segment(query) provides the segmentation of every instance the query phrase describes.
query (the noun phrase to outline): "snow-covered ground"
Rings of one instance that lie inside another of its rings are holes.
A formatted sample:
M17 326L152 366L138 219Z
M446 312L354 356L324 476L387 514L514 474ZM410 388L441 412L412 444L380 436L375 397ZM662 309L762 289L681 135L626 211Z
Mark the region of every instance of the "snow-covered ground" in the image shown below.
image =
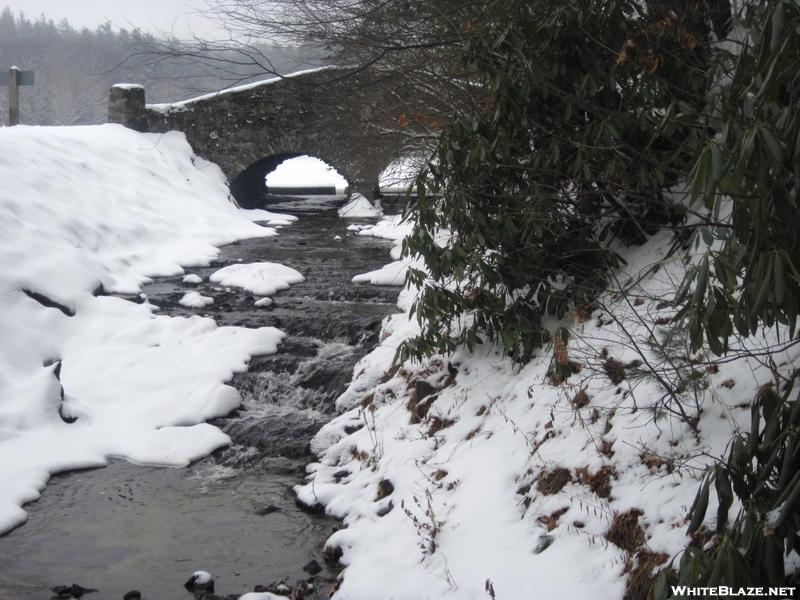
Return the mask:
M427 158L420 155L403 157L395 161L386 168L379 177L379 185L381 192L388 194L403 194L414 185L414 181L418 173L424 165Z
M160 317L148 303L136 304L104 294L116 292L137 293L150 276L179 274L191 265L207 265L219 255L217 247L244 238L274 235L276 230L253 223L277 218L264 211L241 211L233 206L221 170L193 155L182 133L140 134L114 124L95 127L49 128L16 127L0 129L0 325L0 533L25 521L23 504L37 498L53 472L99 465L114 456L145 464L182 466L229 442L227 436L203 421L227 413L239 404L238 392L225 384L235 372L244 371L250 356L274 352L284 334L275 329L218 328L212 319Z
M687 265L679 255L670 255L671 233L662 231L645 246L626 250L627 268L616 274L617 284L600 299L601 309L560 322L572 333L566 349L574 373L560 384L549 376L555 348L546 346L534 360L521 368L492 347L392 366L396 348L419 329L406 313L387 318L380 346L357 365L351 385L336 403L343 413L323 428L312 444L320 460L309 468L308 483L296 489L300 499L310 505L320 504L347 525L328 540L328 552L346 566L335 598L351 600L501 599L524 600L623 599L628 580L644 585L654 568L675 556L689 543L686 517L707 464L724 453L733 432L749 425L750 406L760 386L774 380L769 361L784 376L798 366L800 351L795 345L759 358L718 360L678 348L675 372L649 350L649 342L667 328L675 311L669 302ZM674 384L678 376L691 376L698 392L683 394L680 409L653 378L639 376L648 365ZM409 228L391 216L375 226L354 226L363 235L379 235L400 242ZM387 284L402 281L407 264L399 261L355 279ZM750 349L758 351L777 342L772 331L767 339L755 338ZM407 311L414 296L411 290L403 290L399 305ZM674 415L681 409L699 419L695 427Z
M697 394L681 396L682 409L698 421L676 419L664 390L651 378L637 376L643 366L665 367L647 346L669 324L675 310L668 302L687 264L667 251L673 241L665 231L642 247L627 250L627 265L593 314L578 314L564 323L572 333L566 351L574 373L562 383L548 376L555 352L550 346L525 367L515 364L491 347L392 367L395 349L419 329L405 312L385 320L381 344L356 366L351 385L336 403L343 413L323 428L312 444L320 459L309 468L308 483L297 488L299 498L345 520L345 526L328 540L329 552L346 565L333 600L499 599L503 600L622 599L628 576L646 574L687 546L686 517L706 465L722 454L733 432L746 425L758 387L797 367L799 352L794 346L761 358L720 360L678 351L680 369L697 383ZM135 304L103 294L109 292L137 293L152 275L177 275L190 265L206 265L218 255L217 247L241 238L276 234L252 221L290 222L290 218L234 208L219 169L193 156L182 134L139 134L115 125L97 127L0 129L0 460L0 533L25 521L23 504L37 497L53 472L102 464L113 455L139 463L181 466L229 442L225 435L203 421L231 410L240 398L225 382L254 355L273 352L283 335L275 329L218 328L211 319L160 317L148 303ZM353 232L394 239L393 263L355 279L378 284L400 284L409 264L400 260L399 245L411 227L394 216L374 224L351 224ZM300 279L278 265L261 264L216 274L223 284L245 287L265 296ZM199 306L210 301L188 288L184 303ZM398 305L407 311L415 292L404 290ZM662 368L666 379L682 374ZM776 341L758 338L753 347ZM363 203L352 211L371 212Z

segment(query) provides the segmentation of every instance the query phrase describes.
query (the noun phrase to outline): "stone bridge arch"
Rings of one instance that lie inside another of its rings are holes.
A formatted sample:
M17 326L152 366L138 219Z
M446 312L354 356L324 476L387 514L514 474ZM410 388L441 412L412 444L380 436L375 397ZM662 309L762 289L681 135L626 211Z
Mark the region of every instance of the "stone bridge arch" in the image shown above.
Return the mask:
M378 178L383 169L402 154L402 139L390 127L375 126L374 119L367 119L375 109L377 99L366 93L356 77L342 77L343 73L333 68L321 68L221 91L178 103L146 105L144 87L123 84L112 87L109 99L109 122L122 124L138 131L160 133L172 130L183 131L196 154L219 165L228 178L234 198L244 207L253 206L253 197L266 174L287 158L303 155L318 157L333 167L349 182L351 188L369 196L378 187Z

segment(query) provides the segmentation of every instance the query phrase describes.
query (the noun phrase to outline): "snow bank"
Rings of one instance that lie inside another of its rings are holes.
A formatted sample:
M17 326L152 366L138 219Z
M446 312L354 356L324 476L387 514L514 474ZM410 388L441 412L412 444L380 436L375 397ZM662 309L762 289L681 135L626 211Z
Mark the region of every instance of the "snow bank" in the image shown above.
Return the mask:
M137 293L150 276L182 274L184 266L205 266L219 255L216 247L243 238L273 235L274 230L256 225L228 202L228 191L221 170L193 155L182 133L140 134L114 124L94 127L46 128L17 127L0 129L0 358L0 533L25 521L23 503L36 499L53 472L105 464L109 456L121 456L137 463L180 466L230 442L223 433L203 421L230 412L240 401L237 391L225 384L235 372L245 371L250 355L274 352L283 335L275 329L217 328L212 319L157 316L149 304L138 305L102 294L106 292Z
M396 160L385 169L379 177L379 187L382 193L393 194L403 194L409 189L414 186L416 178L426 161L422 156L410 156Z
M375 237L392 240L395 244L389 254L394 261L377 270L355 276L352 282L359 283L368 283L374 285L388 285L393 286L404 285L407 272L412 268L422 269L423 263L420 259L401 258L402 250L402 242L411 232L413 225L407 221L403 221L401 215L391 215L372 225L351 225L347 229L355 232L359 235ZM406 310L410 304L401 303L399 308Z
M561 383L550 377L554 348L546 346L534 360L522 368L491 347L392 366L398 345L419 331L416 321L401 313L385 319L380 345L356 366L352 383L336 404L343 413L324 427L311 444L320 461L310 466L308 483L295 489L301 501L344 519L345 527L329 538L328 547L340 550L344 569L335 598L417 600L500 598L504 600L571 600L577 598L623 599L627 576L641 568L646 576L659 561L663 564L689 544L686 517L707 464L723 454L733 433L748 424L751 403L761 385L774 379L765 360L739 358L716 361L686 352L684 368L701 380L697 397L683 396L684 410L700 417L696 427L672 414L663 389L651 378L636 376L642 359L665 368L648 349L648 340L668 326L676 310L668 303L687 265L678 257L668 255L671 237L662 232L643 247L629 251L615 290L603 296L597 310L548 327L567 326L572 334L566 349L575 373ZM775 367L785 375L798 366L800 350L792 347L772 354ZM408 307L414 292L405 289L400 305ZM775 337L752 341L754 346L776 343ZM392 224L384 222L380 231L389 237Z
M274 213L263 209L241 209L240 213L247 218L257 223L263 223L271 227L289 225L297 220L296 216L278 213Z

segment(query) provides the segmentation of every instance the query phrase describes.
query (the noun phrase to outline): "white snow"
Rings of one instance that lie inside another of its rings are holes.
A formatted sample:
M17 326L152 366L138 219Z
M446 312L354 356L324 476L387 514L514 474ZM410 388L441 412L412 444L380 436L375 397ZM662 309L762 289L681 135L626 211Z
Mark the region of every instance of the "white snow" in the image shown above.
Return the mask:
M280 264L268 262L258 262L260 263L235 264L222 268L211 275L209 281L219 284L224 287L238 287L257 295L264 296L270 296L275 294L280 290L286 290L292 285L305 281L302 275L294 269Z
M379 177L379 187L382 193L393 194L398 194L405 193L409 188L413 187L416 177L426 161L423 156L408 156L397 160L392 163L383 171Z
M391 240L396 243L389 254L395 261L377 270L355 276L352 280L356 283L368 283L374 285L384 285L395 286L404 284L407 271L411 268L422 268L422 263L419 259L401 258L401 249L402 240L410 234L411 226L410 222L403 222L401 215L391 215L372 225L350 225L348 229L355 232L359 235L377 237ZM403 304L400 308L407 308Z
M139 134L116 124L92 127L44 128L24 127L0 128L0 332L0 533L25 521L24 503L37 499L53 472L105 464L109 457L123 457L140 464L182 466L229 442L228 437L204 421L227 413L241 402L237 391L224 384L237 372L245 370L250 355L274 352L284 334L275 329L218 328L212 319L157 316L149 304L135 304L100 292L138 293L152 275L181 275L185 266L206 266L218 257L218 246L240 239L275 234L275 230L255 225L228 201L228 190L220 169L193 155L182 133Z
M197 571L192 575L191 579L194 583L202 585L207 584L213 580L211 574L205 571Z
M266 224L268 226L272 227L289 225L298 220L296 216L277 213L275 213L262 209L242 209L240 213L254 222Z
M202 308L210 305L214 303L214 298L203 296L198 292L186 292L179 302L181 305L192 308Z
M358 193L354 193L349 201L344 205L338 209L338 216L344 218L371 218L383 216L383 212L378 206L374 206L366 197Z
M112 88L116 88L124 90L144 89L144 86L139 84L133 84L120 83L112 85Z
M185 110L191 107L192 103L199 101L210 99L233 93L238 93L291 78L326 70L332 68L325 66L303 70L285 76L275 77L259 81L232 87L219 91L206 94L179 102L171 103L149 104L147 108L163 113L175 110ZM120 84L123 86L127 84Z
M182 280L184 283L193 285L202 284L202 278L195 274L187 274Z
M319 158L304 155L286 160L278 165L274 170L267 174L265 182L268 187L334 187L339 194L349 185L345 178L332 167Z
M364 274L357 275L352 279L356 283L368 283L374 285L387 285L391 286L404 284L407 271L417 261L409 260L395 261L377 270Z
M647 551L672 558L688 544L686 516L707 464L724 453L731 434L749 424L749 406L761 386L798 367L800 349L790 343L776 351L781 332L773 329L747 343L770 360L742 357L738 346L726 360L687 354L705 389L681 398L684 410L699 417L696 429L669 412L663 389L652 379L635 377L635 361L646 360L661 368L648 346L676 313L668 301L687 266L680 256L668 256L671 238L668 231L625 253L627 264L593 313L546 323L551 330L562 324L572 332L566 349L577 372L560 384L547 377L555 350L549 345L523 367L490 346L392 367L397 347L420 329L406 312L385 319L379 345L356 365L351 384L336 402L341 413L311 441L319 461L309 466L307 483L295 489L302 502L321 505L347 525L332 535L327 545L342 548L345 568L333 600L453 600L490 598L489 589L501 600L622 599L631 554L605 538L616 516L636 511ZM96 291L138 293L152 275L181 275L185 266L206 266L218 257L217 246L243 238L276 233L253 223L292 220L234 208L219 169L193 156L182 134L142 135L115 125L97 127L0 129L0 443L0 532L25 521L24 503L37 498L53 472L104 464L111 455L144 464L182 466L229 442L227 436L203 421L227 413L239 404L238 392L224 384L256 354L274 352L283 334L275 329L218 328L210 319L159 317L148 303L134 304ZM303 280L301 273L273 263L234 264L213 274L212 281L267 296ZM374 224L349 225L349 232L392 239L391 265L355 279L384 285L401 283L408 265L400 259L400 243L411 227L393 216ZM405 289L397 305L407 311L416 291ZM612 360L623 366L624 379L610 381ZM274 594L251 593L242 600L273 600ZM548 476L561 473L564 486L549 487ZM435 391L418 404L423 381ZM714 526L713 500L708 525Z

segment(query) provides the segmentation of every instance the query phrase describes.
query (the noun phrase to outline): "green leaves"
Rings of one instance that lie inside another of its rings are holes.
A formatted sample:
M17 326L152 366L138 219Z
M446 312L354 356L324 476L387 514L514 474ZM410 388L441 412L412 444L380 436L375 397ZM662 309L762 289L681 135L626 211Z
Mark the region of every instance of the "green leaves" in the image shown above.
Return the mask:
M472 348L480 339L495 342L520 361L526 361L550 335L541 329L542 317L549 315L562 319L576 309L587 309L607 284L609 274L621 261L611 245L643 243L658 228L668 205L662 190L678 182L695 155L685 139L704 144L706 128L699 121L699 105L687 100L705 85L704 53L682 44L676 27L652 37L638 3L632 0L601 4L584 0L566 4L552 0L494 0L481 4L459 48L465 62L475 70L488 96L485 106L444 129L429 169L417 182L428 190L408 210L417 227L405 247L406 255L424 259L429 277L414 313L424 329L407 354L417 356L462 344ZM431 243L439 229L452 233L443 247ZM625 60L618 60L620 48L625 48ZM696 17L685 15L688 27Z
M790 0L771 0L760 4L747 4L750 34L738 57L733 72L721 73L729 83L715 94L709 111L724 117L717 122L718 134L701 152L691 170L689 178L692 202L701 203L714 223L705 226L708 255L704 260L711 260L715 266L712 282L702 282L696 270L691 271L681 287L679 301L684 302L691 280L697 285L691 306L684 305L684 315L689 317L695 350L705 339L716 354L724 353L735 327L738 334L745 337L756 333L760 326L787 325L791 336L795 333L800 292L797 266L800 262L800 212L797 205L800 149L795 141L800 138L800 121L796 117L800 103L800 30L800 4ZM728 221L720 218L724 214L730 214Z
M711 479L707 478L701 485L700 489L690 510L692 517L687 532L690 535L696 532L702 524L707 510L709 499Z
M716 586L773 586L796 585L799 578L797 571L787 579L783 556L800 550L800 510L800 432L797 427L800 416L800 400L787 400L798 374L794 374L784 395L779 395L770 388L763 387L752 409L752 428L750 434L739 434L731 442L728 457L709 470L690 510L691 520L687 532L691 535L700 533L709 503L712 482L718 501L716 535L700 547L689 547L682 557L676 574L681 585ZM659 599L668 597L664 582L669 575L665 570L663 580L654 584L654 597ZM739 513L732 525L728 524L728 513L733 504L738 499Z

